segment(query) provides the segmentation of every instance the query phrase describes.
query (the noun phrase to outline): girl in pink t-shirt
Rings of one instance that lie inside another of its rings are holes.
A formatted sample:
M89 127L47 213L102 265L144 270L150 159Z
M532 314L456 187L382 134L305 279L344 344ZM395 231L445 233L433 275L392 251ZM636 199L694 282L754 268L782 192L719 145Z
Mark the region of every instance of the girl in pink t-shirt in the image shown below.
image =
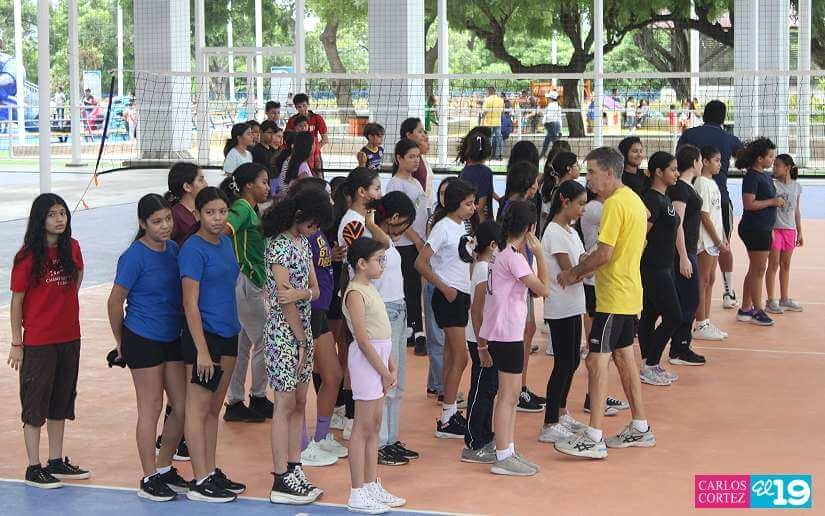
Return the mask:
M541 244L534 234L537 215L534 205L526 201L513 201L501 221L506 244L494 257L490 265L487 292L479 337L486 342L494 364L499 372L499 391L494 413L494 426L496 449L496 460L491 469L492 474L523 476L535 475L539 470L538 466L521 458L514 450L514 432L516 408L520 391L524 349L523 336L528 309L527 299L528 289L540 296L544 297L549 294L547 265L541 249ZM526 244L536 258L537 274L533 272L525 257L518 250Z

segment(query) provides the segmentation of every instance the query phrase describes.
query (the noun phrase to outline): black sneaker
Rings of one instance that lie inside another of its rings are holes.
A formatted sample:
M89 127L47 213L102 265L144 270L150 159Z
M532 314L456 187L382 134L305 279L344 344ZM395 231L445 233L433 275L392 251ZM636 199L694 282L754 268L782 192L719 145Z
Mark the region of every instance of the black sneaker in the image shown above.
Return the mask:
M435 436L444 439L463 439L467 429L467 424L460 412L458 412L452 416L446 425L443 424L439 418L437 421Z
M396 451L392 445L388 445L378 449L378 464L388 466L400 466L409 464L410 460L407 458L402 456Z
M621 409L619 407L611 405L610 400L619 401L612 398L609 395L607 399L608 400L605 406L604 415L609 417L612 416L616 416ZM591 412L589 392L585 399L583 409L586 414Z
M414 355L417 356L427 356L426 337L422 335L415 338Z
M242 483L234 482L223 473L220 468L216 468L212 476L212 478L216 486L231 492L237 495L242 493L246 490L246 486Z
M669 358L669 363L675 365L698 366L704 365L706 361L704 356L696 354L693 350L689 349L676 356Z
M224 421L231 422L240 422L251 423L264 422L266 417L250 409L241 401L229 405L227 405L223 417Z
M266 396L260 397L252 396L250 395L249 409L254 412L268 419L272 419L274 408L274 403L269 400Z
M414 347L416 344L415 338L413 336L409 336L407 339L406 344L407 347Z
M275 476L270 496L270 502L278 504L289 504L300 505L312 503L317 499L318 495L312 491L296 476L294 472L288 472L282 475L272 474Z
M518 404L516 408L517 411L534 413L543 411L544 407L540 404L531 396L529 391L522 391L520 394Z
M158 474L159 480L163 482L166 486L176 493L181 494L188 492L191 487L191 482L187 481L180 476L176 468L172 467L168 472L162 474Z
M40 464L27 466L25 477L25 484L32 487L47 489L54 489L62 487L63 483L45 470Z
M191 461L188 448L185 438L181 438L181 440L177 449L173 456L173 460L186 462Z
M83 479L88 479L90 476L90 472L71 464L68 457L63 458L65 459L50 459L45 469L49 474L58 479L72 479L76 480Z
M388 446L391 448L399 455L410 460L417 459L421 456L418 452L409 449L400 441L396 441L395 443Z
M529 390L530 389L525 387L521 389L523 391L527 390L526 391L532 399L541 405L545 405L547 401L546 398L536 394Z
M213 503L221 503L232 502L237 498L236 494L217 486L214 480L214 475L211 475L199 485L195 481L186 495L189 500Z
M139 483L139 488L137 492L138 497L157 502L167 502L173 500L176 496L176 492L169 488L160 478L160 474L155 474L146 479L141 479Z

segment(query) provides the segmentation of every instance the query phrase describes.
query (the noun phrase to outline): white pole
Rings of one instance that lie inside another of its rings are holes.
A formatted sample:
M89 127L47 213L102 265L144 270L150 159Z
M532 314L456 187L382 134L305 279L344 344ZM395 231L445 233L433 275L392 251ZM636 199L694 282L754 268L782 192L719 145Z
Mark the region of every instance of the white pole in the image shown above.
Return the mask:
M700 69L700 33L696 30L690 30L689 36L690 60L690 70L691 74L699 73ZM698 76L691 75L690 82L690 93L691 99L699 97L699 90L700 80ZM697 15L695 11L695 0L691 0L691 18L695 19Z
M116 13L117 61L117 94L119 97L123 97L124 74L124 60L123 37L123 16L122 7L120 1L116 0L117 4Z
M255 59L256 85L256 105L261 105L263 101L263 58L263 54L258 54ZM255 0L255 34L256 46L260 51L263 46L262 23L262 0ZM256 111L252 111L250 119L256 119Z
M811 87L809 75L801 75L811 70L811 38L812 0L799 0L798 64L797 68L800 73L797 79L798 83L798 111L797 128L798 132L797 153L800 166L806 166L810 159L811 117Z
M202 165L207 165L209 161L209 150L208 103L208 79L202 75L198 75L196 80L197 88L196 121L198 137L198 162ZM195 0L195 67L197 73L205 72L205 58L202 51L205 46L205 17L204 0Z
M750 30L749 34L750 38L749 44L752 54L752 70L759 70L759 1L754 1L752 7L749 12L748 24L750 25ZM760 133L760 118L759 118L761 106L759 100L759 80L757 76L752 77L752 89L750 90L753 94L751 106L754 123L752 124L750 138L756 138Z
M38 107L39 129L39 167L40 193L47 193L51 191L51 163L50 142L51 138L50 125L50 56L49 19L51 2L47 0L38 0L38 78L39 98Z
M449 98L450 94L449 79L441 78L439 85L439 95L438 116L439 120L438 131L438 162L441 167L446 167L448 160L448 141ZM438 70L439 74L449 74L449 37L447 13L447 0L438 0L437 10L438 22Z
M23 56L23 47L22 43L23 37L21 0L14 0L13 10L14 28L14 39L16 70L16 83L17 90L16 94L17 104L18 144L25 145L25 70Z
M68 0L68 25L69 47L68 51L69 65L69 94L68 98L70 113L71 162L67 165L74 166L83 166L84 164L81 160L81 133L80 100L79 55L78 14L77 0Z
M227 47L231 49L233 46L233 27L231 14L232 8L232 4L231 0L228 0L228 8L229 14L227 24ZM229 82L229 98L233 105L233 109L236 101L234 77L230 75ZM229 73L233 74L235 70L234 63L234 54L228 54L228 65Z
M557 32L552 30L551 47L551 64L555 65L558 63L557 42ZM553 78L552 81L553 86L556 86L557 82L556 78Z
M254 75L254 61L253 56L247 54L246 61L246 66L247 76L246 80L247 102L247 120L253 119L255 115L255 105L254 90L255 86Z
M594 138L593 147L599 147L603 145L603 120L602 116L603 108L603 45L603 0L594 0L594 18L593 22L594 38L594 66L595 80L594 87L595 103Z
M306 88L305 84L305 80L302 75L305 73L305 29L304 25L305 9L305 0L295 0L295 4L294 8L295 12L295 72L301 75L297 83L297 88L298 92L304 92Z

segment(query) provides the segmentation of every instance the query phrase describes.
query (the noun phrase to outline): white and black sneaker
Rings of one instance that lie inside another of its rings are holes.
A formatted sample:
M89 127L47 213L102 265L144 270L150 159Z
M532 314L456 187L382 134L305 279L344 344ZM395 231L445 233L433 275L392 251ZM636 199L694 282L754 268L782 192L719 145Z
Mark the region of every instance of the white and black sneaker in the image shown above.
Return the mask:
M312 492L292 471L282 475L274 474L274 480L270 496L270 503L285 504L300 505L312 503L319 496Z
M529 390L522 390L519 396L518 404L515 410L522 412L534 413L544 411L544 406L538 402Z
M147 478L142 479L139 483L139 488L137 492L137 496L151 501L162 502L172 501L176 496L176 492L169 488L160 478L160 474L155 474Z
M324 492L321 488L311 483L302 468L302 464L291 464L288 471L294 474L303 485L307 488L310 493L314 493L316 495L316 499L321 496Z
M580 457L595 459L603 459L607 457L607 449L604 438L598 442L593 440L586 431L575 434L565 441L559 441L554 444L554 448L558 451L565 454Z
M192 482L187 481L180 476L176 468L171 467L171 469L165 473L159 474L159 479L169 488L176 493L181 494L188 492L191 487Z
M45 470L40 464L27 466L24 483L29 486L45 489L54 489L62 487L63 483Z
M213 503L224 503L236 500L237 495L216 485L214 479L214 475L211 475L201 483L194 482L186 495L189 500Z
M461 413L458 412L452 416L447 424L443 424L440 419L437 422L435 436L444 439L463 439L467 428L467 424Z
M70 463L69 457L65 457L64 459L49 459L47 466L44 468L49 474L58 479L67 479L71 480L88 479L90 476L90 472Z

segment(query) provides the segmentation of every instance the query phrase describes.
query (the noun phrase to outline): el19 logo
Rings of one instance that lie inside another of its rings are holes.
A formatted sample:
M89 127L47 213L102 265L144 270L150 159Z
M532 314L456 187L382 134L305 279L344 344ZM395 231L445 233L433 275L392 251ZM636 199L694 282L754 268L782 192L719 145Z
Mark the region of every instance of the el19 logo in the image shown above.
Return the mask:
M787 509L812 507L812 483L810 475L750 475L750 508L756 508Z

